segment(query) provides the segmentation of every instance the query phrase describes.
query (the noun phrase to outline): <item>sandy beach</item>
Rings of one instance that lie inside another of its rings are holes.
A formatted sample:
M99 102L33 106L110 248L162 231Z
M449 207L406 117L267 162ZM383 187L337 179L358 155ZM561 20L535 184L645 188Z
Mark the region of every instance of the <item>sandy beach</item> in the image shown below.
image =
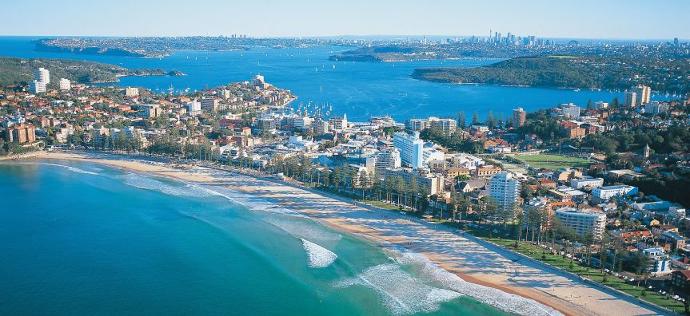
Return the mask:
M338 230L366 238L385 247L402 248L413 253L421 254L431 262L463 280L476 285L466 294L508 311L521 314L557 314L553 309L565 315L649 315L658 313L616 293L596 288L584 281L497 247L448 227L431 223L396 212L374 209L346 199L317 192L281 182L274 179L187 165L172 165L111 155L53 152L39 152L17 158L22 159L51 159L93 162L113 167L207 185L220 187L257 196L282 207L308 216ZM501 305L503 300L513 300L517 294L518 307Z

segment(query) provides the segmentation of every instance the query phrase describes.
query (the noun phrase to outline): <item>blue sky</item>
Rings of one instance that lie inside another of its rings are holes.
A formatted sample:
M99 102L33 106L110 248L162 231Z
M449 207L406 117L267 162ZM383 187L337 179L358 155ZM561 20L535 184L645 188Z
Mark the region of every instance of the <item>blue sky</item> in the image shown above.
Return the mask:
M314 36L337 35L485 35L492 29L505 33L530 34L545 37L651 39L690 38L690 0L574 0L568 1L548 0L481 0L477 1L451 0L346 0L328 1L306 0L247 0L239 1L205 0L184 1L176 0L61 0L33 0L29 1L8 1L2 4L4 13L0 35L86 35L141 36L213 35L247 34L251 36Z

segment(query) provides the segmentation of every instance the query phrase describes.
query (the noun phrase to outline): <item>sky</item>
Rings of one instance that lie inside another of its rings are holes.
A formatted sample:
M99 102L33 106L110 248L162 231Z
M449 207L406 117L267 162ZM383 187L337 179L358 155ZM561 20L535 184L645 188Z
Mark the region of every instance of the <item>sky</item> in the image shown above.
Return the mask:
M171 0L32 0L28 1L6 1L1 5L4 12L0 35L107 36L150 36L221 35L244 34L255 37L367 35L445 35L452 36L487 35L490 29L499 32L555 38L654 39L690 38L690 0L480 0L476 1L454 0L340 0L336 1L314 0L195 0L191 1Z

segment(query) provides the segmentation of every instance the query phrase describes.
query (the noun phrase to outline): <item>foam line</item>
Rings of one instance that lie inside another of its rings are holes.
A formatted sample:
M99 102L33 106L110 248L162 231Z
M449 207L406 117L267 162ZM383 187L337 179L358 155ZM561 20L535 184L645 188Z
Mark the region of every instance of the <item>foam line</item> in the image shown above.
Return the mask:
M379 296L383 303L393 315L408 315L418 313L427 313L435 311L439 309L441 303L453 300L461 295L457 292L432 286L424 283L407 272L401 269L399 265L390 263L386 263L368 268L354 278L346 279L335 284L336 287L347 287L355 285L360 285L368 287L375 291Z
M300 238L304 248L307 253L309 261L309 266L313 268L324 268L329 266L337 259L337 255L333 252L317 244L302 238Z
M424 277L440 284L444 287L459 293L473 298L481 302L513 314L535 316L558 315L563 315L552 308L537 302L531 299L508 293L489 287L465 281L456 275L447 271L436 265L426 257L420 254L408 252L392 251L398 254L393 257L399 264L406 265L410 265L417 268L420 277Z

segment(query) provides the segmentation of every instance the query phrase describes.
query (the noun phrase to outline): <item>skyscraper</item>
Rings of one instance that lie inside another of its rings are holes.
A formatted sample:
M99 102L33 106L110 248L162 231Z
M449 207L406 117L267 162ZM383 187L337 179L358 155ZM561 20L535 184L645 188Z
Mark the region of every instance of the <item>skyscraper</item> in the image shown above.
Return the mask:
M41 67L37 69L35 73L35 80L40 81L45 83L46 85L50 83L50 72L46 69Z
M645 105L649 103L650 102L651 92L651 88L648 86L643 85L639 85L635 87L635 92L637 95L637 105Z
M490 195L497 203L499 211L504 212L509 212L513 211L519 195L520 184L518 180L513 178L509 172L502 171L491 178L489 186Z
M514 128L522 127L525 123L526 119L526 113L521 107L513 110L512 123Z
M45 93L47 89L46 84L45 82L38 80L34 80L31 85L31 90L35 93Z
M633 91L626 91L625 94L625 106L628 107L635 107L637 104L637 93Z
M394 134L393 144L399 150L402 163L410 166L415 169L419 168L423 166L423 146L424 142L419 137L419 132L415 132L412 134L408 134L403 132L399 132Z

